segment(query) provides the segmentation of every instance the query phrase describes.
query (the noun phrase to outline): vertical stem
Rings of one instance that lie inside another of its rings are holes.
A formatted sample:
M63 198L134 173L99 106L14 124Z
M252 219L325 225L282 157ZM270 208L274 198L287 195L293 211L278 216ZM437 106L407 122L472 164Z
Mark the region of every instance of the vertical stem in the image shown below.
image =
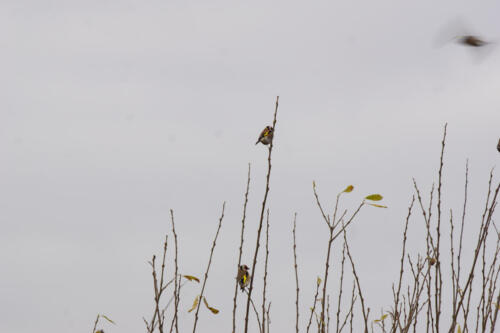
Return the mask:
M270 317L270 313L271 301L268 305L267 312L266 311L267 315L267 333L270 333L270 321L271 323Z
M403 235L403 242L402 253L400 263L400 272L397 291L396 293L394 305L394 314L393 323L391 328L391 332L396 332L397 327L399 326L400 320L400 314L399 310L400 296L401 291L402 281L404 270L404 261L406 252L407 234L409 221L414 203L415 199L413 195L411 203L408 209L408 212L405 224L405 227Z
M296 244L296 218L297 214L296 212L294 216L293 235L293 247L294 261L294 265L296 284L296 333L299 333L299 290L298 269L297 263Z
M96 331L97 326L100 316L99 314L98 314L95 321L92 333L95 333Z
M348 257L351 263L352 269L356 284L359 296L360 296L361 305L364 322L364 333L368 333L368 315L369 317L370 308L368 308L366 312L364 301L358 275L357 274L353 260L350 251L349 246L347 240L346 233L344 230L344 240Z
M201 291L199 298L198 304L195 315L195 319L193 327L193 333L195 333L197 325L198 320L198 316L201 303L202 303L204 290L208 279L208 275L212 260L214 249L216 245L216 240L217 240L224 216L225 206L225 201L223 204L221 217L220 217L218 226L217 230L212 246L210 254L209 260L205 274Z
M244 332L247 333L248 331L248 325L250 302L251 296L253 289L253 283L255 279L256 274L256 267L258 252L260 245L260 238L266 205L269 189L271 170L271 158L274 140L276 137L276 118L278 109L279 101L279 96L277 96L276 100L274 116L273 125L273 138L269 144L268 157L268 170L266 180L266 187L263 201L261 211L259 225L257 235L256 244L252 266L251 274L255 277L251 279L249 288L246 308L245 323L245 327Z
M345 242L343 245L342 253L341 268L341 272L339 284L339 290L337 307L336 320L336 333L339 333L341 328L340 325L340 319L341 305L342 297L343 283L344 275L345 255Z
M311 312L310 316L306 330L306 333L308 333L312 322L312 319L313 315L315 312L316 305L319 293L319 287L321 283L321 280L318 276L317 281L317 285L315 294L312 309L311 307Z
M438 191L437 214L438 214L437 221L437 225L436 229L437 237L436 248L434 249L436 261L435 278L435 324L436 332L439 332L439 322L441 311L442 289L442 277L441 270L440 253L441 221L441 208L442 180L443 158L445 146L446 137L447 129L447 122L444 127L444 133L442 141L442 146L440 158L439 176L438 183Z
M325 305L326 289L328 278L329 269L329 265L331 249L334 238L333 234L334 230L333 225L330 228L330 232L327 250L327 256L325 264L325 270L323 286L322 298L321 303L322 301L322 310L320 318L321 324L321 333L325 333L325 327L324 323L325 313Z
M262 332L265 333L266 311L265 304L266 306L266 298L267 276L268 259L269 251L268 245L269 241L269 209L267 209L266 228L266 242L265 246L266 250L264 270L265 270L263 281L263 291L262 312Z
M178 316L179 294L179 284L180 280L178 280L179 273L178 272L178 245L177 236L175 228L175 225L173 211L171 208L170 213L171 214L172 230L174 235L175 255L175 266L174 289L174 316L173 318L171 327L170 332L172 332L173 326L174 323L175 325L175 329L177 333L178 333Z
M244 204L243 209L243 213L241 229L240 243L238 260L237 269L238 270L241 264L242 253L244 241L244 234L246 215L246 211L250 184L251 166L249 162L248 167L247 184L246 188ZM237 306L238 286L238 282L236 278L235 285L234 295L233 302L233 311L232 332L235 333L236 331L236 310Z

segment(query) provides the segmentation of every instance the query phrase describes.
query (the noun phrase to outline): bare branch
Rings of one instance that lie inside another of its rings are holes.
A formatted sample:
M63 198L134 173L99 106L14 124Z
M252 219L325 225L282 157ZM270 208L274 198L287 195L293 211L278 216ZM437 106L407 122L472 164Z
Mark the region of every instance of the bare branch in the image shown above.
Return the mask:
M248 197L250 185L251 165L249 162L248 166L248 170L246 190L244 198L243 213L241 230L240 243L238 260L237 269L238 270L241 264L241 262L244 240L244 233L246 217L246 210L248 201ZM233 313L232 322L233 326L232 331L234 333L236 332L236 310L237 306L238 286L238 282L235 278L235 285L233 303Z
M293 245L294 263L294 267L296 283L296 333L300 332L299 331L299 290L298 269L297 263L296 244L296 221L297 213L295 213L294 216L294 221L292 235L293 233Z
M266 310L265 305L266 307L266 297L267 277L268 273L267 270L268 266L269 246L268 248L269 240L269 209L267 209L266 228L266 240L265 247L266 251L265 258L264 272L263 285L263 291L262 312L262 332L265 332L265 328L266 328L265 324L266 320L265 321Z
M248 292L248 296L246 309L245 320L245 327L244 332L247 333L248 331L248 327L249 311L251 296L253 289L253 283L255 279L256 273L256 266L260 244L260 238L264 216L267 200L268 195L270 188L271 165L271 160L273 145L274 141L276 137L276 120L279 102L279 96L277 96L276 100L274 116L272 128L273 128L273 134L274 136L269 145L268 156L268 170L266 180L266 187L262 204L258 230L257 234L256 245L254 253L254 257L251 271L254 278L250 279L250 284Z
M224 201L222 209L222 213L219 219L219 222L217 230L211 249L209 260L203 281L202 288L199 296L199 300L196 311L195 315L195 319L193 329L193 333L195 333L197 325L198 319L199 310L201 305L204 294L205 287L208 279L208 275L212 260L213 254L216 244L216 243L222 223L224 217L225 207L225 203Z
M175 257L175 264L174 287L174 314L171 325L170 332L172 332L175 322L175 327L176 333L178 333L178 317L179 295L179 287L178 280L179 276L178 269L178 241L176 232L173 212L172 208L170 211L171 217L173 236L174 234Z

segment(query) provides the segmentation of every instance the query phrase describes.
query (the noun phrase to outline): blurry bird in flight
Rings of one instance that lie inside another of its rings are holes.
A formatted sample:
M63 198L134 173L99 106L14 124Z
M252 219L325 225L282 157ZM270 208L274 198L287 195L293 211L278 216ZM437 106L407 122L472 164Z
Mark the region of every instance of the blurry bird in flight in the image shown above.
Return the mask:
M493 43L487 41L482 37L477 34L471 33L472 29L466 24L464 20L460 18L457 18L450 21L443 26L439 31L437 37L435 41L436 46L441 46L450 42L456 42L464 46L474 48L482 48Z
M250 281L249 267L245 265L240 265L238 269L237 280L241 290L244 291L245 289L248 285Z
M459 36L459 43L460 43L467 46L476 47L481 47L489 43L476 36L470 35L466 35L464 36Z
M271 126L267 126L260 134L258 139L256 143L255 142L256 146L259 142L265 145L266 145L270 144L273 138L273 133L274 131L272 127Z

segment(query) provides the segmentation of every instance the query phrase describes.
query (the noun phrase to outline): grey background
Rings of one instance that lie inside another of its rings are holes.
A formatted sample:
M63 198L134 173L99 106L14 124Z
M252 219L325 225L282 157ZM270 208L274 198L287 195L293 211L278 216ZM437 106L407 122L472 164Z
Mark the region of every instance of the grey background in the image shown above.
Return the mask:
M397 277L402 225L412 193L411 177L415 177L426 193L436 178L443 124L449 122L444 184L445 210L462 208L464 161L469 157L471 174L470 227L476 226L483 203L489 170L500 162L495 148L500 132L500 49L476 52L452 43L434 44L447 22L461 16L474 31L492 40L500 36L499 1L273 1L2 1L0 5L0 267L0 332L90 332L97 312L115 319L117 326L104 325L106 332L138 332L144 329L141 317L152 314L152 282L147 260L160 251L164 234L170 230L169 209L174 208L180 241L181 272L202 277L223 200L228 204L206 292L209 303L222 311L216 316L202 310L199 332L230 331L234 274L247 165L252 162L252 179L248 217L244 262L250 263L265 180L267 149L253 145L260 130L271 122L276 94L280 99L269 205L271 210L270 281L272 330L286 333L294 328L294 285L291 250L292 213L297 212L302 323L311 304L317 275L322 274L326 247L326 230L315 204L310 183L315 179L323 202L330 210L336 193L351 183L356 189L343 200L345 207L355 207L366 194L381 193L389 210L366 207L348 233L368 303L374 316L391 305L391 282ZM182 332L191 329L192 315L186 312L198 290L198 285L185 285L181 319ZM416 211L409 248L416 251L423 246L419 233L423 221ZM336 252L330 291L335 298L338 253Z

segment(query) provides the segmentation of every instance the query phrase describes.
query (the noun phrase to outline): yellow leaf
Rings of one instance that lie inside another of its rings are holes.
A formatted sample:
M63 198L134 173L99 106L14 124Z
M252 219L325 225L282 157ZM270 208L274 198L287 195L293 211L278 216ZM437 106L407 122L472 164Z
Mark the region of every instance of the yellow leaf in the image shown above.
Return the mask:
M346 187L343 192L349 193L350 192L354 189L353 185L350 185Z
M317 277L317 285L319 286L320 285L322 281L320 277Z
M104 333L104 330L99 330L94 333Z
M113 324L115 324L115 322L106 316L102 314L99 315L108 321Z
M189 313L193 311L198 305L199 299L199 294L195 299L192 306L188 311Z
M500 304L499 304L495 302L491 303L494 305L500 310Z
M209 306L207 302L205 297L204 296L203 300L206 307L214 314L218 314L219 312L219 310Z
M383 205L376 204L370 203L369 204L369 205L380 208L388 208L387 206Z
M385 320L388 316L388 314L383 314L385 315L382 315L380 319L377 319L373 321L376 323L381 322Z
M209 307L209 309L212 313L217 314L219 313L219 310L212 307Z
M182 276L190 281L195 281L199 283L200 281L197 277L189 275L184 275Z
M462 331L460 325L458 325L457 333L462 333Z
M383 197L379 194L371 194L373 195L369 195L365 197L365 199L373 201L379 201L383 199Z

